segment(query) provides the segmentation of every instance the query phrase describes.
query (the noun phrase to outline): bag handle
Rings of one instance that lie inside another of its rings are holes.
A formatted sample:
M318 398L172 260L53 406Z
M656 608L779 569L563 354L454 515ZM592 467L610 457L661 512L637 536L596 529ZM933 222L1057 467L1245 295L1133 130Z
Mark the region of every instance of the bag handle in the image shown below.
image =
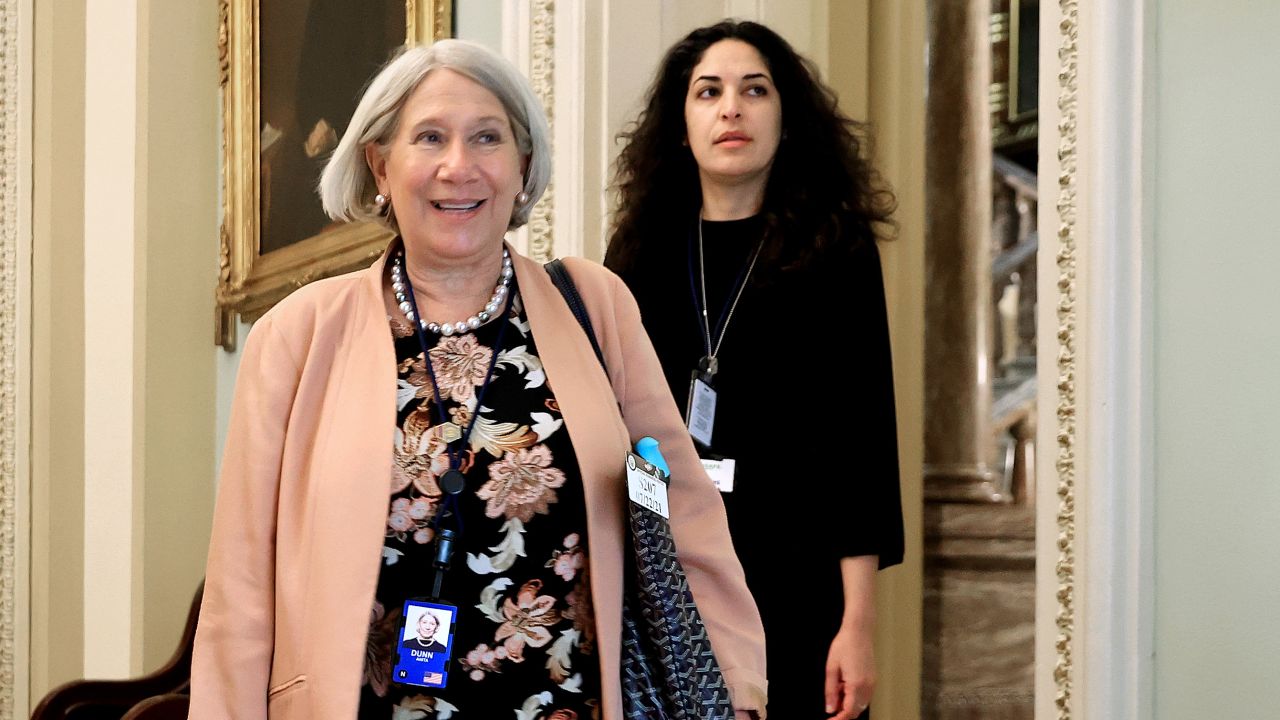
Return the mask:
M563 296L582 329L585 333L600 364L608 376L608 370L603 354L598 342L584 303L564 263L559 258L547 262L544 266L553 283Z

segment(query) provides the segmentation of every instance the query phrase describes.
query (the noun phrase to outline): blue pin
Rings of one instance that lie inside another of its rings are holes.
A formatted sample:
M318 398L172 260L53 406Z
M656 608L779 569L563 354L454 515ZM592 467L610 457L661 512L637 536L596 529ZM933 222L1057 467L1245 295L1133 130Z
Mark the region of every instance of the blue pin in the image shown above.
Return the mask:
M659 448L659 444L657 440L649 436L645 436L637 441L635 446L637 454L646 461L658 468L665 476L670 477L670 470Z

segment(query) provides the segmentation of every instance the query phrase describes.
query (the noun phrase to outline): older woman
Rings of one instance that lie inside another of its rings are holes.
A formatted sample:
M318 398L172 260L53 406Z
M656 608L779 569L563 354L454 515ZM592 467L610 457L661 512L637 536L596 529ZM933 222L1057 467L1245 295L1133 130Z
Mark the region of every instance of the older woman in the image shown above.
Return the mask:
M510 65L476 44L446 41L402 53L372 81L320 182L323 204L335 219L380 219L399 233L382 258L367 270L311 284L290 296L254 325L242 361L224 460L193 669L192 718L402 718L621 718L620 654L626 449L647 434L660 440L672 468L670 519L686 572L740 717L763 710L763 638L760 622L729 540L724 510L687 437L630 293L614 275L585 261L568 263L596 330L608 369L606 376L574 316L542 268L504 244L504 233L523 224L550 177L547 126L536 97ZM404 621L421 606L448 615L452 659L444 673L410 671L399 648L417 632Z
M892 201L861 152L862 127L844 116L814 67L775 32L757 23L729 20L693 31L669 50L618 162L619 210L606 261L633 289L673 393L690 407L689 426L722 491L733 537L767 630L771 713L776 717L850 719L867 711L874 687L874 584L876 569L902 562L903 544L892 372L884 290L874 230L889 217Z

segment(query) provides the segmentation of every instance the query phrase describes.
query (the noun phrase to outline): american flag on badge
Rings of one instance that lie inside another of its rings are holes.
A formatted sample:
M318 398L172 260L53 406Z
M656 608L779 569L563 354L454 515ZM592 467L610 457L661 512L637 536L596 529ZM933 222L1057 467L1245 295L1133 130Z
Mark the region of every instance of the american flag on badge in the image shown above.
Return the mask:
M424 674L423 683L435 683L437 684L443 682L443 674L439 672L430 672Z

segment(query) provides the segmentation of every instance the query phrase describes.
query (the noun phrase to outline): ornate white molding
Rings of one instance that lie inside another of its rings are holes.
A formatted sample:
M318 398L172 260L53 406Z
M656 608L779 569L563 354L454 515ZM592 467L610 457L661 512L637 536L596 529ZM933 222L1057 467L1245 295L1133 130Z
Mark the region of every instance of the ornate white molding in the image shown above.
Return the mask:
M18 690L17 662L20 652L25 665L25 649L18 648L17 610L19 577L17 548L19 497L18 439L20 418L18 361L20 328L18 271L21 224L21 201L19 156L20 132L19 104L20 90L19 1L0 0L0 173L0 330L0 720L11 720L17 716Z
M550 126L554 129L555 113L554 71L555 35L554 0L533 0L530 22L530 65L529 74L532 88L541 100ZM553 227L555 206L555 184L549 184L541 199L530 214L528 254L534 259L544 263L555 256Z
M1078 57L1079 13L1078 0L1059 0L1060 13L1058 45L1058 159L1060 164L1056 207L1058 214L1056 267L1057 271L1056 300L1058 350L1057 358L1056 447L1057 540L1055 624L1056 628L1054 677L1056 715L1061 720L1072 718L1076 611L1076 561L1077 377L1077 296L1076 289L1078 200L1077 187L1079 85L1078 80Z

